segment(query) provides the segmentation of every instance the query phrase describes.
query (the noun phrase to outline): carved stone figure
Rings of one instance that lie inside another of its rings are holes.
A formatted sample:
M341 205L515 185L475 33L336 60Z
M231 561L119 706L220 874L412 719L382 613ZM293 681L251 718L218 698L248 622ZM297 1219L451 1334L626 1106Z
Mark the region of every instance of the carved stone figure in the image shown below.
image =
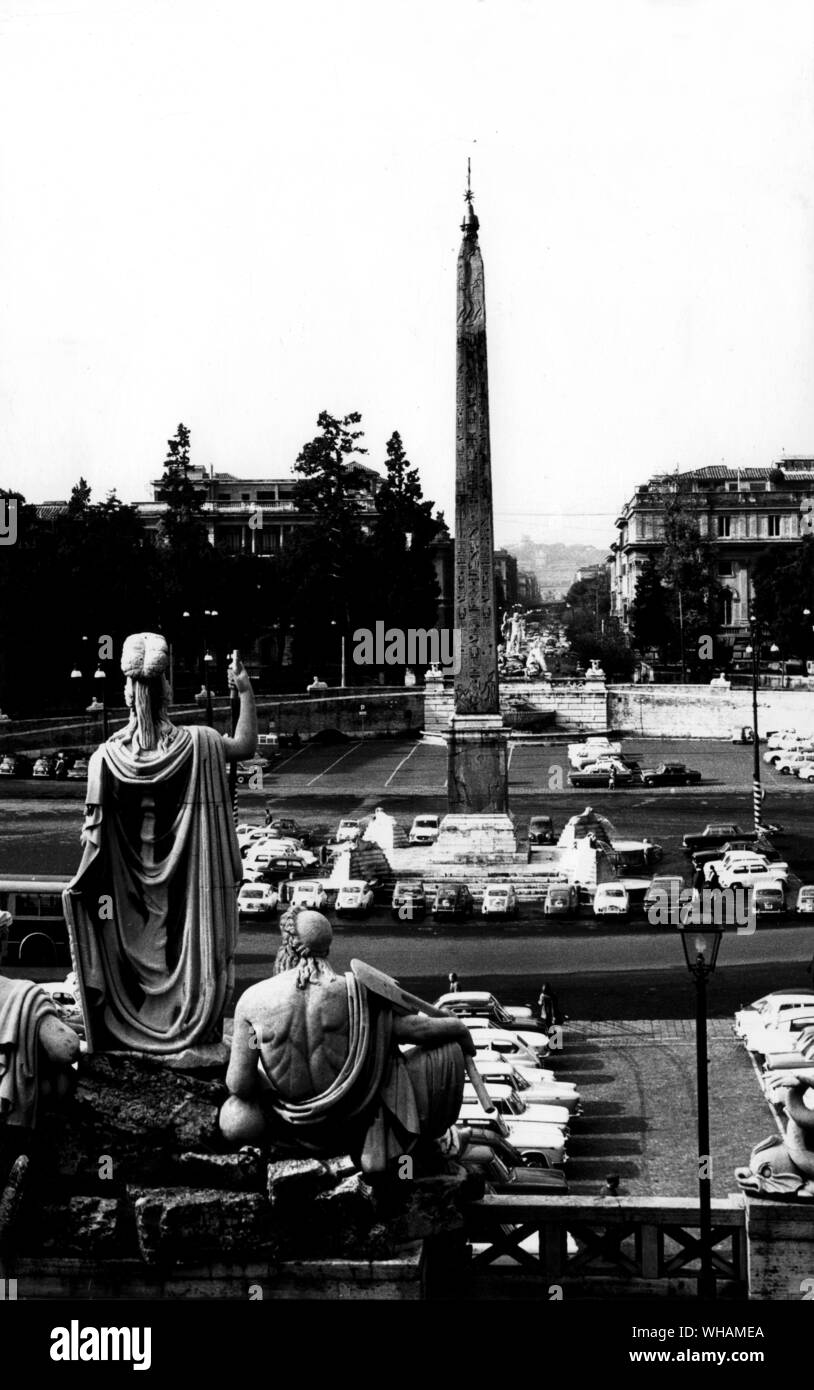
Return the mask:
M0 1133L4 1125L30 1129L36 1125L39 1096L48 1091L60 1096L70 1089L73 1076L71 1066L80 1053L79 1037L59 1018L54 1001L41 986L31 981L0 976Z
M333 933L328 920L317 911L290 909L281 920L282 943L272 978L252 986L241 996L236 1009L231 1056L226 1079L230 1097L221 1110L220 1125L225 1138L237 1144L254 1144L264 1138L324 1156L350 1152L366 1174L381 1174L406 1154L420 1149L425 1141L441 1139L458 1115L463 1092L465 1052L474 1052L469 1032L459 1019L397 1014L387 1003L362 985L352 972L338 976L327 962ZM413 1050L403 1055L398 1043L415 1043Z
M126 727L112 735L90 758L82 862L63 898L86 1020L89 1049L122 1047L157 1054L176 1053L195 1044L217 1041L232 978L237 932L236 887L243 876L227 778L226 760L251 757L257 748L256 713L249 678L240 663L229 671L229 682L240 695L240 714L233 738L206 726L176 727L168 719L168 645L159 634L143 633L126 638L121 661L130 718Z
M775 1134L757 1144L751 1152L749 1166L735 1170L735 1176L741 1188L752 1195L766 1197L784 1197L793 1196L797 1199L814 1199L814 1111L806 1106L804 1099L806 1091L814 1089L806 1075L783 1071L773 1077L766 1097L773 1102L782 1103L788 1120L783 1141Z

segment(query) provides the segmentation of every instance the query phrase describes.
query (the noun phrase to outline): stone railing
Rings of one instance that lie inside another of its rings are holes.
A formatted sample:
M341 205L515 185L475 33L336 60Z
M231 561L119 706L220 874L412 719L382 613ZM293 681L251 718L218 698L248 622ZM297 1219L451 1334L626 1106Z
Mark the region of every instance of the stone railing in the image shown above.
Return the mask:
M696 1297L700 1266L698 1201L680 1198L551 1196L488 1195L470 1206L466 1219L467 1239L474 1245L471 1278L485 1277L491 1284L525 1275L549 1287L549 1297ZM713 1271L719 1297L745 1297L747 1281L746 1221L743 1198L737 1196L712 1202Z

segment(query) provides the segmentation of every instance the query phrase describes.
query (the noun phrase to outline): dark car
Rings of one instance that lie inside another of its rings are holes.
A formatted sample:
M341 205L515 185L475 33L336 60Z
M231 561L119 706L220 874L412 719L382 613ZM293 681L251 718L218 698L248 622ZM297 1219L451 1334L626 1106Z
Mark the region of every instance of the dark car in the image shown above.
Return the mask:
M618 758L604 760L599 760L571 773L568 780L571 787L610 787L612 779L617 786L628 786L633 780L636 770Z
M555 835L552 819L549 815L535 815L530 818L527 836L529 845L554 843Z
M711 848L719 848L728 841L739 839L752 843L759 837L757 832L744 831L736 823L729 822L725 823L709 823L702 831L685 833L682 839L682 846L685 852L691 854L696 851Z
M641 777L644 786L683 786L699 784L702 780L700 772L686 768L686 764L675 762L665 762L651 768L642 768Z
M397 882L394 887L391 905L392 915L394 919L408 922L423 919L426 915L428 903L426 891L423 884L414 885Z
M497 1136L480 1134L477 1142L468 1145L459 1162L469 1171L481 1174L495 1192L515 1192L519 1194L566 1194L569 1189L565 1174L560 1170L527 1167L518 1151L509 1142ZM510 1156L514 1162L507 1162Z
M726 841L723 845L695 851L692 855L692 861L694 869L703 869L706 863L719 858L729 851L738 851L759 853L771 862L781 860L781 854L767 837L760 835L756 837L740 838Z
M270 838L291 838L297 840L304 846L309 847L313 837L301 824L291 817L275 817L271 809L267 807L265 821Z
M466 884L458 882L439 885L436 890L432 911L434 920L463 920L471 916L474 909L474 903L471 892Z

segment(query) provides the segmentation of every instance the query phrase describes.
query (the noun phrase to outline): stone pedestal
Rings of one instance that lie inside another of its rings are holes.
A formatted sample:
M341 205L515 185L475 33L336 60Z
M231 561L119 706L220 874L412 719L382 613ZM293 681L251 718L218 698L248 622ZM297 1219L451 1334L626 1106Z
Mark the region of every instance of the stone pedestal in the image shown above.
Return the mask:
M777 1201L756 1199L746 1196L746 1225L749 1298L757 1300L792 1300L811 1299L814 1294L814 1202Z
M478 864L511 861L517 850L516 836L513 822L507 813L447 815L442 820L438 839L429 851L432 864L473 862Z
M451 719L448 740L448 806L451 813L508 813L508 779L507 756L508 734L500 714L455 715Z

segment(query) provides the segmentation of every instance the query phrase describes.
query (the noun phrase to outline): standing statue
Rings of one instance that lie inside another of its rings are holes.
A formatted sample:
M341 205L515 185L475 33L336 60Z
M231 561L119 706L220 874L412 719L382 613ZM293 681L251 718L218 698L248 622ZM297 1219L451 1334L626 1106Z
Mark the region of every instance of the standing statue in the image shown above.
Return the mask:
M275 963L275 976L250 987L238 1001L226 1084L231 1095L221 1110L220 1125L224 1138L237 1144L254 1144L264 1138L324 1156L350 1153L366 1173L382 1173L427 1140L440 1140L458 1116L464 1085L464 1053L475 1053L469 1031L459 1018L431 1018L422 1014L400 1015L352 974L337 975L327 962L333 933L327 918L314 910L290 909L281 920L282 944ZM413 1051L402 1054L399 1043L415 1043Z
M240 713L233 738L206 726L176 727L169 721L168 646L161 635L141 632L125 639L121 663L130 718L126 727L112 735L90 758L82 862L62 898L85 1012L89 1049L129 1048L155 1054L174 1054L192 1045L217 1041L233 974L238 925L235 893L243 873L227 777L227 761L252 757L257 743L256 711L249 679L239 660L229 671L229 685L240 693Z

